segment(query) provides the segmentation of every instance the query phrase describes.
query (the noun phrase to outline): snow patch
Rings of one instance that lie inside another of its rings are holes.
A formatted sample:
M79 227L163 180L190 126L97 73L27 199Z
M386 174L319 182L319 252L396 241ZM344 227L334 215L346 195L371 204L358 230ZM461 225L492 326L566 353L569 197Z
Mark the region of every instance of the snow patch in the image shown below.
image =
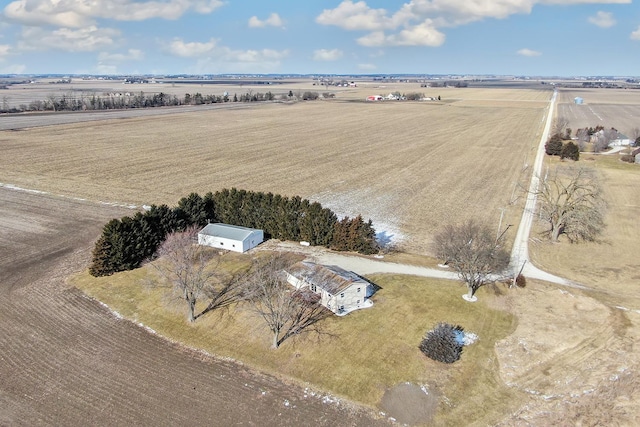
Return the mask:
M26 189L12 184L0 183L0 187L6 188L14 191L18 191L30 193L35 194L50 194L50 193L43 191L36 190L30 189Z
M476 342L478 339L478 335L474 333L465 331L464 333L463 340L463 345L467 346L472 344Z

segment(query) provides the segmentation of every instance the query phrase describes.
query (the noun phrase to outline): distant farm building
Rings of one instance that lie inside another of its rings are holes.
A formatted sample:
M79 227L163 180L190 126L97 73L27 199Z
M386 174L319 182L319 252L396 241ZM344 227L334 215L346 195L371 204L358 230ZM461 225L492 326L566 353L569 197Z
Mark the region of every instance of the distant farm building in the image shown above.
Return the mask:
M624 146L630 146L632 145L634 141L633 141L628 137L618 132L616 138L610 142L609 146L611 147Z
M383 97L379 95L371 95L373 96L369 96L365 99L368 101L382 101L383 99Z
M243 253L255 247L264 241L264 234L262 230L243 227L219 223L214 223L206 225L198 234L198 243L201 245Z
M579 97L575 97L574 99L574 103L578 105L584 104L582 103L584 102L583 98Z
M299 290L308 289L320 297L320 303L337 315L341 316L355 310L371 307L374 303L368 298L375 292L375 285L355 273L343 269L337 266L329 265L321 265L304 261L295 264L286 271L287 282Z

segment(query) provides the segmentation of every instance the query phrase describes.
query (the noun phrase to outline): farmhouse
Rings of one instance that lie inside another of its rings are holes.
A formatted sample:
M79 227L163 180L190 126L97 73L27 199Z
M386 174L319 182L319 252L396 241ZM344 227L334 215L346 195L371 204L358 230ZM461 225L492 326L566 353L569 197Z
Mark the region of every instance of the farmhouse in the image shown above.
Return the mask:
M618 132L615 139L611 141L609 145L610 147L623 146L628 146L632 145L633 141L628 137Z
M333 265L321 265L310 262L304 261L295 264L286 271L287 282L297 289L309 289L320 296L320 303L337 315L342 316L354 310L371 307L374 303L368 298L373 294L375 285L354 273Z
M219 223L212 223L204 227L198 234L198 244L242 253L262 243L264 239L264 234L262 230L243 227Z

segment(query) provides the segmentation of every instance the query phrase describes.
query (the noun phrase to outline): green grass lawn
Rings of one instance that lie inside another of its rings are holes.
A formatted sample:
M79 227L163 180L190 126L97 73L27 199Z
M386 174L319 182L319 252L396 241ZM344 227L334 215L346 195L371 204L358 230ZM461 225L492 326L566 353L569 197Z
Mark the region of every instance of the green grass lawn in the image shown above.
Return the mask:
M488 308L484 301L495 296L481 288L478 303L468 303L460 297L466 290L460 283L400 275L374 275L368 278L382 288L373 296L374 306L342 317L334 316L326 320L325 335L299 337L285 341L277 351L270 348L271 337L259 318L240 305L210 313L190 325L186 320L186 308L165 289L153 288L143 284L154 270L148 266L133 271L120 273L109 277L95 278L85 272L72 278L71 283L127 318L142 323L170 339L219 356L232 358L259 369L282 377L291 378L337 395L372 406L377 405L386 389L407 381L437 389L445 398L440 406L437 421L447 424L469 424L470 419L485 425L503 412L514 400L498 377L494 343L514 330L517 321L509 313ZM437 323L442 321L460 325L479 336L479 341L463 350L461 361L449 365L427 359L418 349L421 337Z

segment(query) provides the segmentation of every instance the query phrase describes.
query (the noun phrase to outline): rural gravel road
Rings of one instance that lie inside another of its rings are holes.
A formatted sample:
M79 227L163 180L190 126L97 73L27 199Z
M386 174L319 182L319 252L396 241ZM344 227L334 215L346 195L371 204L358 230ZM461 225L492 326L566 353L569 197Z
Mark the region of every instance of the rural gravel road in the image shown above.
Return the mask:
M566 286L585 289L586 287L549 273L539 269L532 264L529 257L528 244L534 217L537 198L537 193L539 186L545 152L545 145L548 140L553 118L558 92L555 90L550 100L544 128L538 146L534 163L533 170L523 214L517 231L515 240L513 244L510 263L510 270L514 275L519 273L521 268L523 276L542 280Z

